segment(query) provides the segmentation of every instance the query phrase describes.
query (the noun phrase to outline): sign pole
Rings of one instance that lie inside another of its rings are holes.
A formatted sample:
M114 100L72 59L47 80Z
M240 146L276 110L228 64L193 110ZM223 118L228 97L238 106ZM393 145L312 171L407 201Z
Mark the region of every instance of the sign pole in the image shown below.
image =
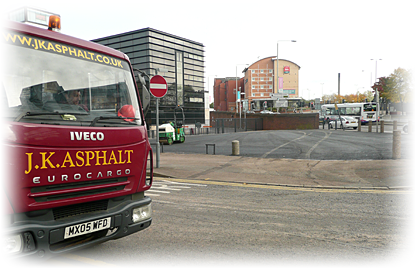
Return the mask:
M156 134L156 168L160 168L160 151L159 134L159 98L156 98Z
M159 132L159 100L166 95L168 88L166 80L161 76L159 75L154 75L150 80L150 85L149 90L151 93L156 99L156 130L157 128L156 135L156 168L160 168L160 153Z

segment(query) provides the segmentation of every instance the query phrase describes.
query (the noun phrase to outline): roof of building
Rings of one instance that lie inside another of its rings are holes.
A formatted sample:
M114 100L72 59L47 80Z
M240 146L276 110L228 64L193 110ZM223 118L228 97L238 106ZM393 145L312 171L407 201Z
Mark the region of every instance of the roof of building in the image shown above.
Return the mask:
M276 57L272 56L271 57L267 57L259 60L253 63L243 70L243 72L245 72L249 69L248 68L254 65L258 62L263 60L266 59L270 58L272 61L276 59ZM300 69L301 67L297 64L292 61L285 59L279 59L279 61L286 61L292 63L298 67Z

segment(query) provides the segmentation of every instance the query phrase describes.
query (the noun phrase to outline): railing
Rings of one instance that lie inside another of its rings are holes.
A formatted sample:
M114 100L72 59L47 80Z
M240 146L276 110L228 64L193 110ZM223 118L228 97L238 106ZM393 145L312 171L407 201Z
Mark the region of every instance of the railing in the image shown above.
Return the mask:
M263 130L263 118L248 118L244 119L227 118L223 119L215 119L211 121L211 126L205 126L200 124L192 125L183 125L185 135L215 134L228 133L232 133L248 131L252 131ZM150 139L156 138L156 130L148 130L148 135Z

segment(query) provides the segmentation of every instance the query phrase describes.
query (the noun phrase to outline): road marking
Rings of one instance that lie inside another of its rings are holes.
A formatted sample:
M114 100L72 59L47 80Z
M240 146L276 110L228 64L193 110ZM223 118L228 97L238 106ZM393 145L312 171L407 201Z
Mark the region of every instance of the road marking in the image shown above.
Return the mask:
M158 197L161 195L157 194L153 194L146 192L145 193L146 196L154 197Z
M152 188L147 191L150 191L158 193L168 194L171 192L167 191L161 191L155 190L158 188L154 189Z
M354 188L336 188L314 187L302 187L281 185L271 184L263 184L243 183L220 181L193 180L181 179L173 179L179 182L182 182L192 184L216 185L229 186L239 187L254 188L260 188L265 189L297 191L324 193L344 193L367 194L410 194L413 192L408 190L390 190L386 189Z
M304 132L303 131L304 135L298 138L292 140L273 149L268 152L267 152L261 156L261 158L265 158L270 154L275 151L295 141L299 140L303 138L308 135Z
M206 185L191 183L182 183L174 181L171 181L163 179L159 179L156 177L155 176L155 180L160 181L162 181L166 183L175 184L180 184L198 186L206 186Z
M164 178L157 178L156 176L153 183L151 188L147 191L146 192L146 196L160 197L160 194L168 194L172 193L169 191L180 191L183 189L191 189L191 186L198 186L203 187L208 186L203 184L198 184L182 183L174 181L167 180Z
M115 265L100 261L73 254L65 254L61 257L77 261L78 262L82 262L82 263L91 265L95 266L112 267L116 267Z
M328 133L324 131L325 135L326 136L319 141L313 146L312 147L305 155L305 157L306 159L310 159L310 155L312 152L319 144L330 136L332 132L329 132L329 135Z

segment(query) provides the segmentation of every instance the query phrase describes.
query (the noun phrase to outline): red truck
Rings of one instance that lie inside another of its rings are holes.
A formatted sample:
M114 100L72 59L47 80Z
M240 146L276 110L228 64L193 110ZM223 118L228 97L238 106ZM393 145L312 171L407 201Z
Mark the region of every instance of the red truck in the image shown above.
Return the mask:
M94 43L68 36L54 30L61 25L59 16L50 16L48 29L15 22L6 22L2 32L2 49L6 56L3 61L0 93L3 121L3 148L5 168L1 174L3 193L6 202L4 208L7 223L5 249L12 257L31 256L45 258L109 240L121 238L149 227L152 220L151 198L145 196L145 191L151 187L153 178L152 150L149 142L141 104L132 66L127 56L119 51Z

